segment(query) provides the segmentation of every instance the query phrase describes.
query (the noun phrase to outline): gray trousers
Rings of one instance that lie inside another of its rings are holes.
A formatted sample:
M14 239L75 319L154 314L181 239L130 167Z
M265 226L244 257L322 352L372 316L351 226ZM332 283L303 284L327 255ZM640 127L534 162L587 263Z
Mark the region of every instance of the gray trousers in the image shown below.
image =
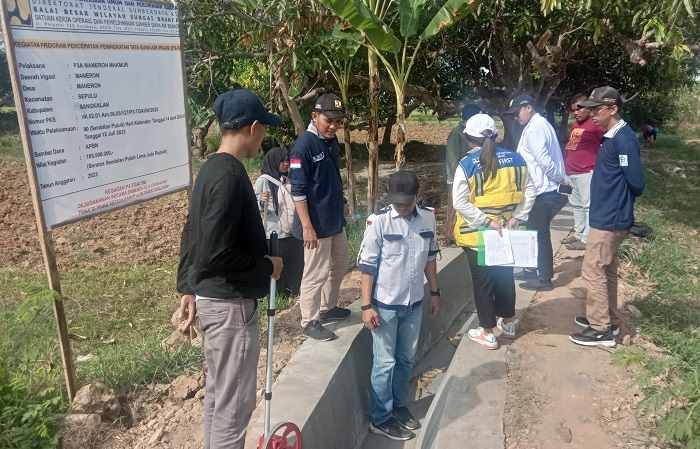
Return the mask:
M569 198L569 203L571 204L573 211L575 236L581 241L586 244L589 232L590 189L593 171L586 173L569 175L573 189L572 193Z
M256 311L257 301L250 299L218 300L198 299L197 310L205 340L205 353L207 369L203 417L204 449L244 449L245 432L256 402L256 381L259 346L258 315Z

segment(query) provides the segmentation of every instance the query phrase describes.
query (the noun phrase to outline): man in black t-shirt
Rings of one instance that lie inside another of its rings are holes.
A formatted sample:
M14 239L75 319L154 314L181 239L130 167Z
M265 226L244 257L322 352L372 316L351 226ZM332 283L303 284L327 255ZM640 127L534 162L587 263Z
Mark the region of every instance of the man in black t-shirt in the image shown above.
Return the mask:
M279 126L280 118L268 112L254 92L236 88L217 97L213 108L219 122L222 134L219 149L202 165L193 188L188 218L182 236L180 263L178 270L178 290L184 294L182 308L190 315L181 329L186 329L193 319L196 310L204 334L207 371L203 417L204 449L244 449L246 427L255 406L257 364L259 353L258 336L257 301L268 293L270 275L277 280L282 272L282 258L269 256L266 237L252 185L241 159L252 158L258 153L268 126Z

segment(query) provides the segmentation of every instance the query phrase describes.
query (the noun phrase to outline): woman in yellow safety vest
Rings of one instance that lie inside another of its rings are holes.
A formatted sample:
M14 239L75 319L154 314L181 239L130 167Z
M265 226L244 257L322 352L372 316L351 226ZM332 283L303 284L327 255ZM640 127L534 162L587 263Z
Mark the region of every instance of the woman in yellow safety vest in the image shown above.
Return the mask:
M480 327L469 331L469 338L489 349L498 349L499 345L493 330L497 326L504 336L513 338L516 332L515 311L515 287L512 267L498 266L478 266L479 230L513 228L526 221L535 199L534 187L529 179L525 161L519 154L496 145L497 132L494 120L488 114L476 114L467 121L464 130L471 151L459 162L454 178L452 194L454 208L457 212L454 235L456 243L464 249L468 257L473 283L475 301Z

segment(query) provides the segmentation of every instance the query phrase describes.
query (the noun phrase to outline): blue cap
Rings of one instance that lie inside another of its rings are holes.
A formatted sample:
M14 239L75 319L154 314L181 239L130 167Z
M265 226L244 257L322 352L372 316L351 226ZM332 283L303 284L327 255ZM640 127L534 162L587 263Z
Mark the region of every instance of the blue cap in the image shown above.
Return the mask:
M249 125L256 121L264 125L275 127L281 125L281 118L278 116L269 112L256 94L247 89L232 89L220 95L215 99L213 107L214 112L218 120L220 128L225 129L239 129Z
M521 95L517 96L511 100L507 113L514 114L518 112L521 107L529 105L534 105L535 101L533 97L525 94L526 95Z

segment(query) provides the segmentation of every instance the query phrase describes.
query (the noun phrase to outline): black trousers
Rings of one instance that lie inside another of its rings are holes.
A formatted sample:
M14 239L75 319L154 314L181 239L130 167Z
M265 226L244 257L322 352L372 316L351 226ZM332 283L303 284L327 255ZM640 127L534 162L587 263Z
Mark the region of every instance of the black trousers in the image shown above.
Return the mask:
M530 212L527 224L529 230L536 230L538 234L538 276L541 280L550 281L553 277L553 252L550 227L552 219L566 204L568 200L566 196L561 194L556 191L552 191L538 195Z
M278 240L280 256L283 260L284 266L280 279L277 282L277 292L295 296L299 295L301 281L302 279L304 264L304 253L303 242L293 237L286 237Z
M512 267L484 266L479 266L477 262L477 251L468 248L464 248L468 258L473 283L475 303L480 325L484 328L494 328L498 317L511 318L515 316L515 310L516 294Z

